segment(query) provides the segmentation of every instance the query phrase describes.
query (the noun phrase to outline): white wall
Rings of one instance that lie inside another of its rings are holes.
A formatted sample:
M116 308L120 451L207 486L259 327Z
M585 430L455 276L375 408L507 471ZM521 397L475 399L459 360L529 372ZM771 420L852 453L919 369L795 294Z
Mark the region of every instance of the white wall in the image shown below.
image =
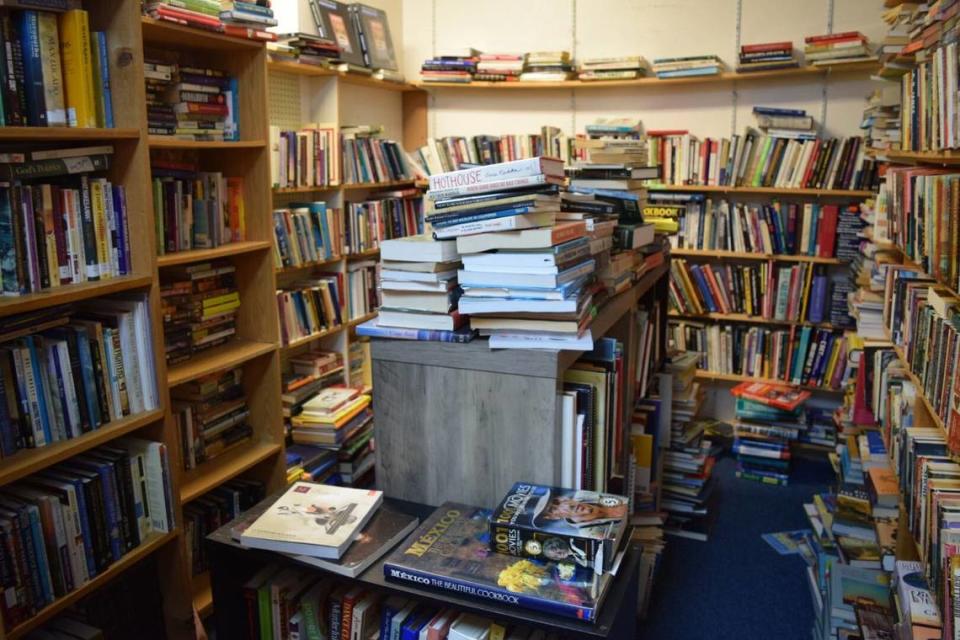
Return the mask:
M391 22L396 47L403 47L403 70L409 79L419 78L419 66L425 58L468 47L493 52L524 52L536 50L569 50L579 58L639 54L650 60L660 56L719 54L731 69L736 66L737 38L737 0L402 0L402 28ZM824 122L828 135L857 134L865 98L876 84L862 76L852 79L778 82L761 81L741 85L735 98L731 85L715 85L574 91L525 91L477 92L466 89L434 91L430 104L430 136L518 133L534 133L543 123L561 127L568 133L575 133L599 116L622 115L639 116L647 129L686 128L701 136L727 136L753 122L750 110L755 105L804 107L820 123L823 91L828 94ZM742 0L740 23L742 44L788 40L802 50L804 36L826 33L831 20L829 0ZM880 16L884 0L833 0L832 31L860 30L876 43L886 31Z

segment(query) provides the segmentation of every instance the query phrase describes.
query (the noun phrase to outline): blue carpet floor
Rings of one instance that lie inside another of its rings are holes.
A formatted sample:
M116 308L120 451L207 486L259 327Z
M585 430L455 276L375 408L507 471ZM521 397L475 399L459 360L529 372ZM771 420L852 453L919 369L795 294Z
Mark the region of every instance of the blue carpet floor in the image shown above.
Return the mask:
M795 459L788 487L773 487L735 478L733 458L724 457L718 461L714 471L717 491L717 515L708 543L668 536L647 619L639 625L638 638L674 639L727 638L775 638L779 640L807 640L811 637L813 611L802 559L798 555L780 556L761 539L761 534L809 527L801 505L833 482L834 475L826 459Z

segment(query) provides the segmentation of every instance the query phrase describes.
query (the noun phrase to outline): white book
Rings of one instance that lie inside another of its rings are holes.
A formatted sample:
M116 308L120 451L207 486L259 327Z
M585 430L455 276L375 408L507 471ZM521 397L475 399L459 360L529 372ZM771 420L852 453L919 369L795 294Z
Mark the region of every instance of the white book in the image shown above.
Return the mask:
M433 283L426 282L404 281L381 280L380 287L382 291L395 291L428 292L445 293L455 285L455 280L449 279Z
M517 298L537 300L563 300L568 297L567 293L562 289L524 289L505 287L464 287L464 292L461 300L468 297L491 298Z
M429 292L388 291L382 291L381 307L387 309L398 309L420 311L432 313L448 313L453 305L450 294L446 292L433 293Z
M594 271L594 261L591 259L557 274L506 273L484 272L460 270L458 274L458 282L465 286L498 286L522 288L545 289L553 289L561 285L586 275Z
M433 175L429 179L429 191L434 192L444 190L454 190L494 182L517 178L523 178L540 175L563 176L564 170L562 161L555 158L536 157L488 165Z
M456 319L453 315L397 311L389 310L380 310L378 317L378 324L387 327L395 327L419 329L429 329L451 331L456 330Z
M560 272L558 266L545 266L539 265L535 266L517 265L500 265L496 264L474 265L470 265L464 264L464 270L470 272L481 272L511 274L529 274L544 275L557 274Z
M561 487L572 487L575 469L574 442L576 416L575 409L576 394L572 392L565 392L559 396L561 423Z
M557 351L562 350L593 350L593 341L591 333L588 329L581 337L567 337L544 334L538 335L534 334L528 335L508 333L498 333L490 336L488 341L490 349L532 349Z
M446 262L457 260L459 256L455 241L434 240L431 236L424 234L382 241L380 245L381 260L390 260L416 262Z
M460 313L467 315L473 314L488 313L522 312L529 313L573 313L577 311L579 301L575 298L564 300L545 300L461 297L458 306Z
M169 469L166 447L165 443L145 440L138 438L128 437L115 441L130 453L131 461L136 456L141 456L144 464L146 495L146 501L151 520L150 525L151 530L165 533L171 531L175 526L172 510L172 504Z
M556 223L557 217L556 212L540 212L536 213L522 214L466 223L433 230L435 237L439 240L447 240L477 234L528 229L542 227L550 227Z
M381 282L390 281L436 283L449 280L457 275L456 270L435 273L402 271L396 270L381 270Z

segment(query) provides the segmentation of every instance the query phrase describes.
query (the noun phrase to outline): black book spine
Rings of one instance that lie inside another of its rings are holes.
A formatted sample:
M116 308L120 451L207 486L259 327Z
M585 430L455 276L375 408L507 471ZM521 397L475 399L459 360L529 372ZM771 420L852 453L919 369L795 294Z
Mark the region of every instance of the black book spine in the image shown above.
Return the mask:
M82 386L87 384L84 379L81 365L76 333L72 331L67 331L63 333L67 342L67 346L69 355L71 373L75 382L76 393L80 422L81 432L86 433L92 430L93 421L90 415L90 409L87 402L87 398Z
M97 250L97 246L89 180L86 175L81 175L80 218L82 239L84 247L86 274L88 280L99 280L99 266Z
M31 199L32 209L34 224L34 233L36 245L36 259L38 263L41 281L41 289L49 289L51 285L49 268L49 264L46 241L46 233L41 190L38 188L33 188L25 187Z
M99 406L102 424L110 423L112 414L108 401L108 397L105 385L105 370L106 362L100 348L101 344L99 340L94 336L89 336L89 344L94 370L94 379Z
M27 125L27 106L25 86L25 76L23 52L20 42L20 34L18 26L9 14L4 14L4 37L5 43L9 43L7 49L12 62L9 66L12 72L11 86L16 93L11 103L11 118L22 126Z

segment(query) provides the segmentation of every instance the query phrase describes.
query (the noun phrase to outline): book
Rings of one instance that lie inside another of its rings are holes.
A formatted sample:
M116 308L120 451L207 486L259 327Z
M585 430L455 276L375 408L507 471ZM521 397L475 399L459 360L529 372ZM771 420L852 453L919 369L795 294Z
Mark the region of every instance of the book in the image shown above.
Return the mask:
M380 9L359 3L351 3L349 9L353 29L360 43L365 66L376 69L397 70L398 64L394 51L389 24L386 13Z
M352 19L348 9L349 5L335 0L315 0L311 4L311 11L315 25L319 33L323 37L334 41L339 52L338 57L348 64L361 67L365 65L362 46L359 40L358 34L352 25Z
M353 254L378 249L384 241L422 234L424 230L422 214L422 199L412 197L392 197L380 199L349 203L344 211L345 227L344 245L347 252Z
M443 241L438 241L426 235L412 235L396 239L386 240L380 243L380 256L382 261L415 262L432 262L439 263L448 262L459 259L455 241L451 240Z
M561 222L552 227L474 235L457 238L457 249L460 254L471 254L494 250L543 249L574 240L586 234L586 225L582 222Z
M452 342L466 343L476 338L476 331L468 327L463 327L453 331L445 331L418 329L407 329L399 327L381 326L377 317L356 326L357 335L372 337L408 340Z
M290 488L242 533L241 540L243 544L251 547L322 558L340 558L382 503L382 493L378 491L369 491L302 482L297 482Z
M798 390L783 386L759 383L744 382L731 389L731 394L737 397L744 398L751 401L787 411L793 411L813 395L808 391Z

